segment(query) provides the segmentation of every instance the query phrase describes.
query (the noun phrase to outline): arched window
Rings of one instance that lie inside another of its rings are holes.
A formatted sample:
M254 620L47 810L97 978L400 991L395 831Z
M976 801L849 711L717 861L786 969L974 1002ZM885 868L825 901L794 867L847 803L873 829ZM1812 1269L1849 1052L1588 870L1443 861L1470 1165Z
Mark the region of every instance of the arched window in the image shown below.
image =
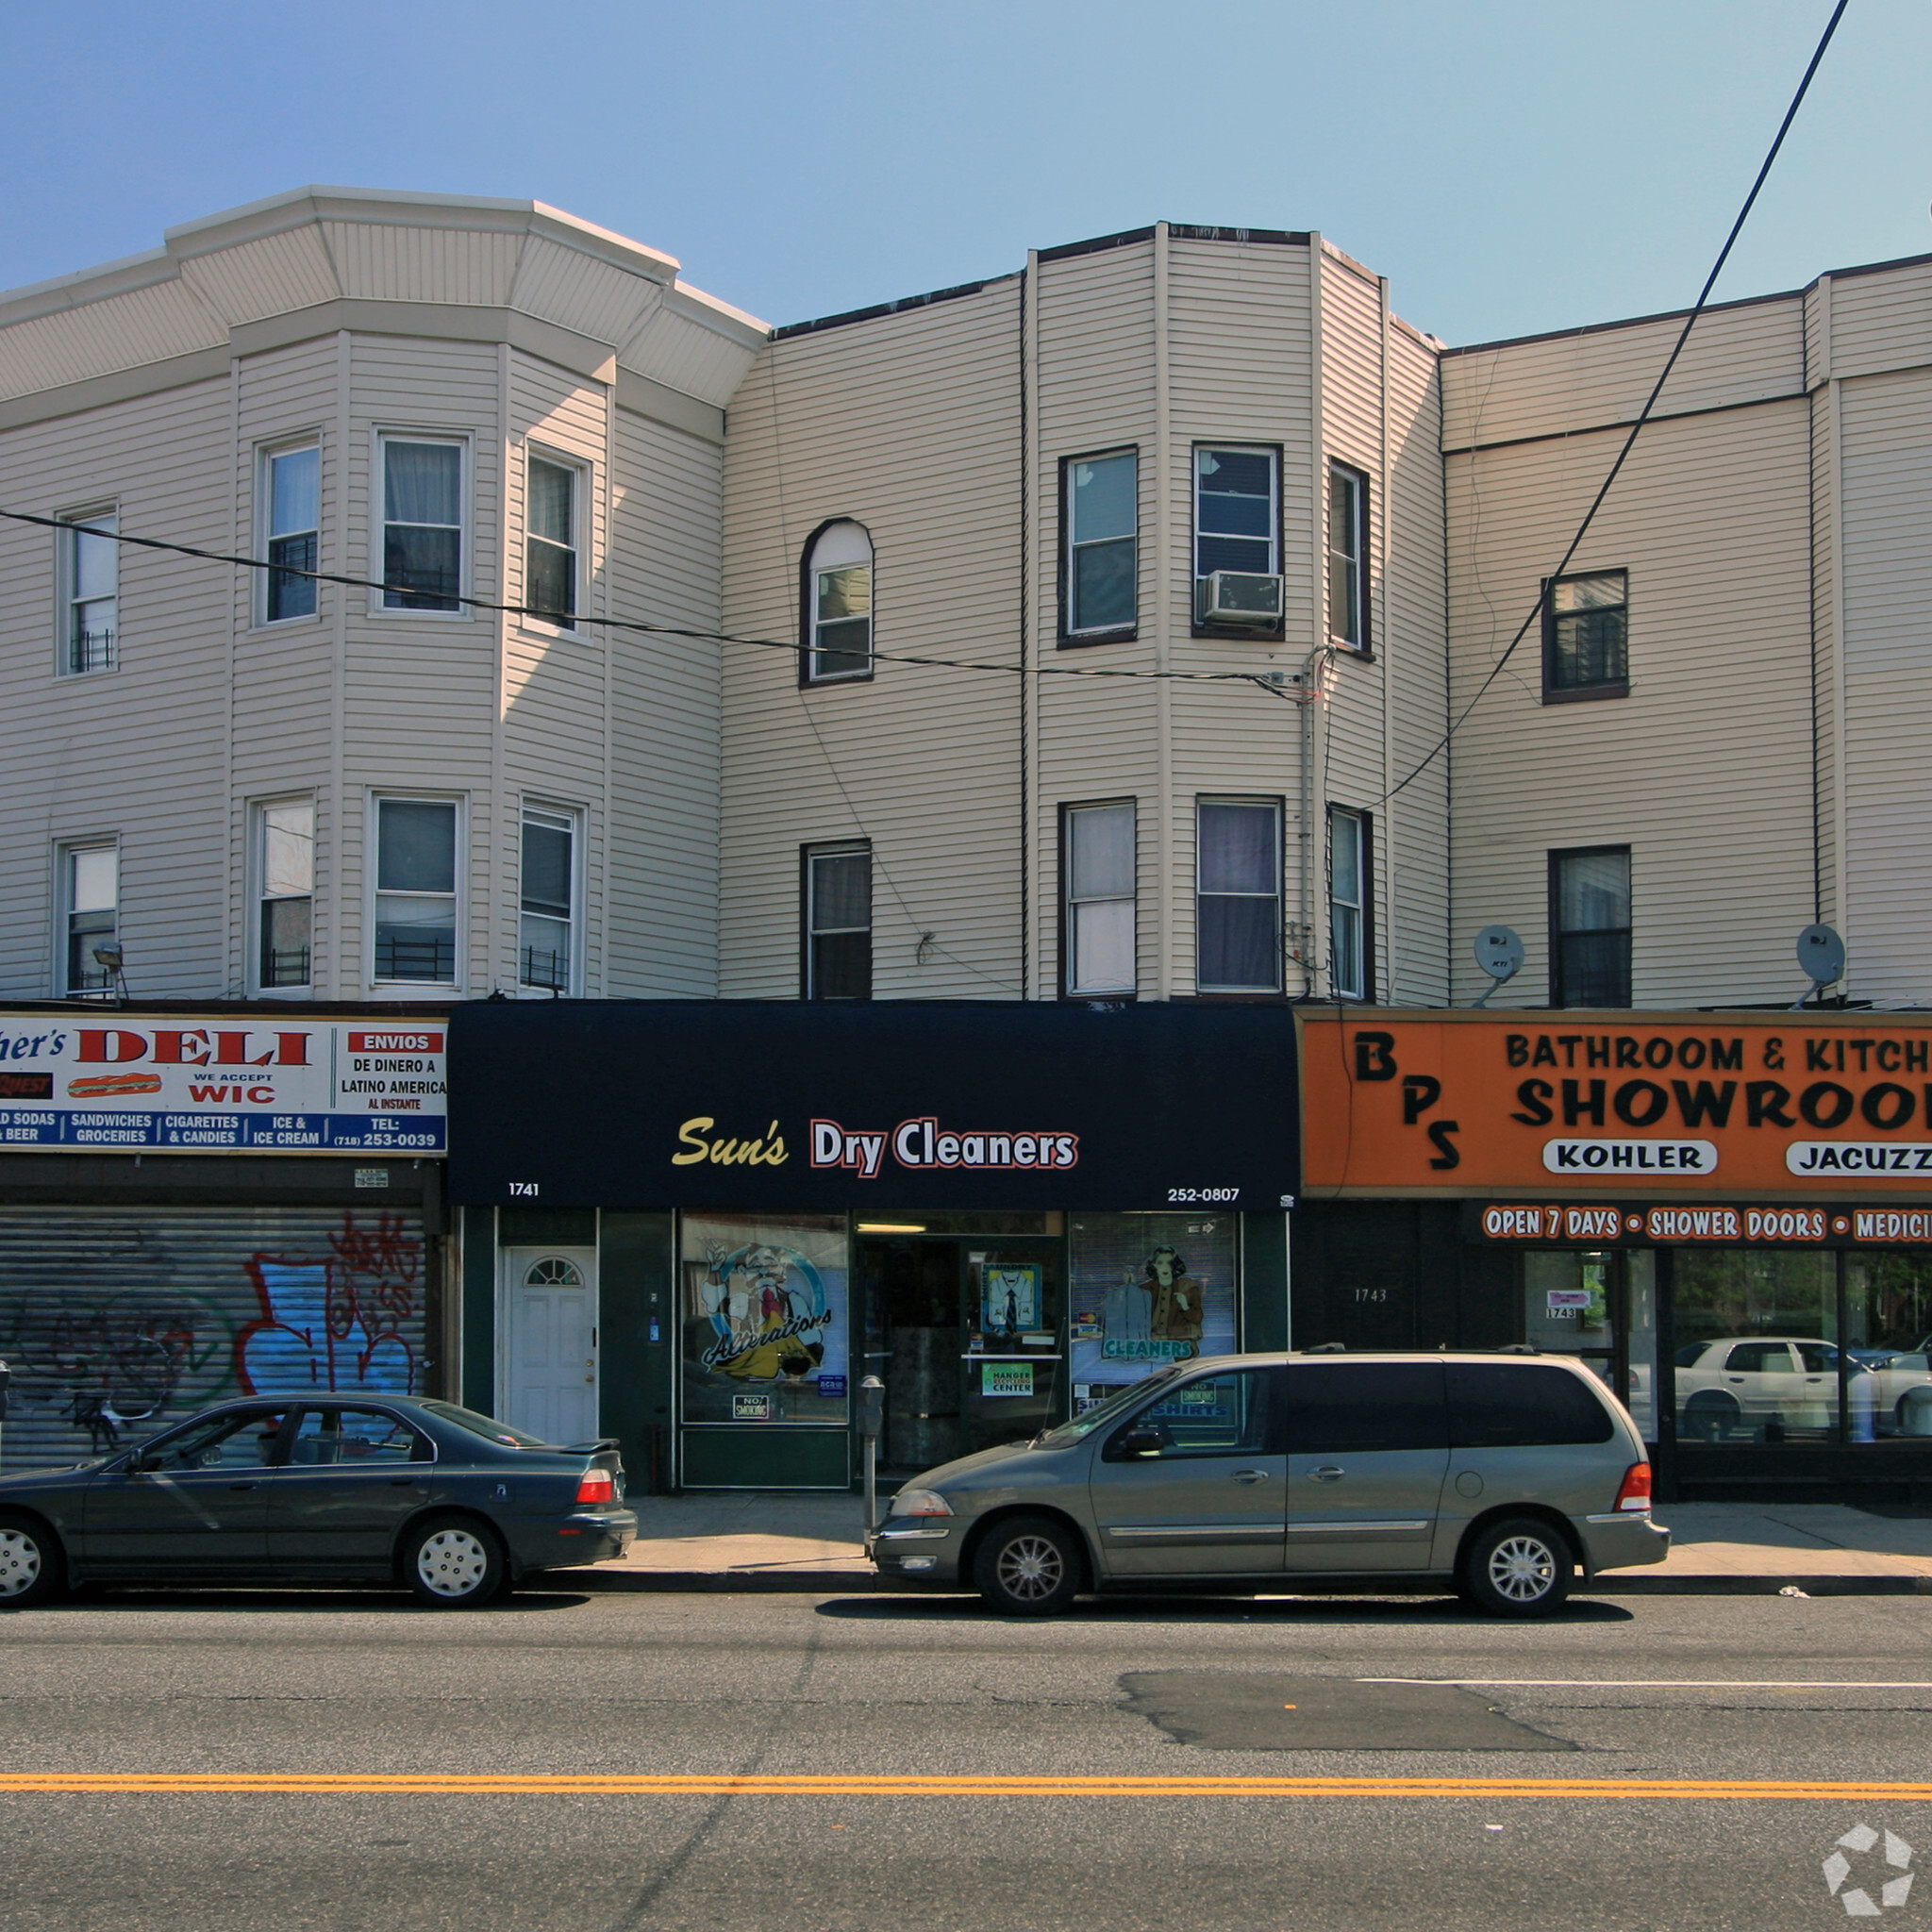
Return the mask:
M803 628L807 648L803 654L802 681L810 684L871 677L873 671L872 596L873 547L867 531L856 522L841 520L824 525L815 537L807 555L804 580Z

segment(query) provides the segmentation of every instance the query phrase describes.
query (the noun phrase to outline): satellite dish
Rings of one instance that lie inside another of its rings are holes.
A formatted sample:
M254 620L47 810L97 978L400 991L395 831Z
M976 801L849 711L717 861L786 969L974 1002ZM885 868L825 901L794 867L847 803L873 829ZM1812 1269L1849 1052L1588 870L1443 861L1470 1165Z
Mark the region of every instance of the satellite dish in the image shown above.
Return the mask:
M1524 948L1520 936L1506 924L1491 924L1481 929L1474 938L1474 952L1477 963L1491 979L1491 984L1474 1003L1477 1008L1482 1007L1496 989L1515 975L1524 963Z
M1829 924L1814 924L1802 930L1796 943L1796 955L1799 964L1814 983L1814 989L1822 993L1824 988L1842 979L1847 953L1842 938ZM1806 996L1801 996L1792 1010L1802 1007Z

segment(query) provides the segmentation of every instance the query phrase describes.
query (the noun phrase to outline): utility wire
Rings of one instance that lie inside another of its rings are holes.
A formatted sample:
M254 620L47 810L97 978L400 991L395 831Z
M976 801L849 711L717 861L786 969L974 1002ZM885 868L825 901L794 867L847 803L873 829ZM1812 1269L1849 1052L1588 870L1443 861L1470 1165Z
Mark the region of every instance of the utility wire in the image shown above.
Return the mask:
M1839 0L1725 242L1640 414L1559 562L1543 583L1537 601L1507 646L1461 711L1424 758L1377 803L1386 803L1418 778L1449 745L1455 735L1491 688L1530 629L1543 616L1555 579L1560 577L1576 553L1657 402L1764 184L1849 2Z
M505 603L456 592L429 592L412 585L294 567L121 531L101 531L81 521L0 508L0 519L58 530L77 530L97 539L296 578L522 617L555 625L564 620L561 613L541 608ZM1268 674L1250 672L1191 672L1054 665L1033 667L874 651L868 654L873 660L1005 675L1251 684L1292 703L1309 702L1307 695L1282 690ZM641 634L780 650L797 656L812 647L807 643L575 613L568 623Z

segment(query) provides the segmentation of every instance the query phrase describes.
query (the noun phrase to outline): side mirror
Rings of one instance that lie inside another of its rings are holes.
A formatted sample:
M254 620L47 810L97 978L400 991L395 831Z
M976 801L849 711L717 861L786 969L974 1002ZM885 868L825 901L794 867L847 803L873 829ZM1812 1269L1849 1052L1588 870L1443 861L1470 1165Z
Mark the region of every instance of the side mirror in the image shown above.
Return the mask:
M1129 1430L1118 1440L1117 1446L1121 1454L1143 1456L1159 1454L1165 1446L1164 1439L1158 1430L1149 1427L1137 1427Z
M159 1457L137 1453L129 1457L124 1473L129 1475L150 1473L159 1466Z

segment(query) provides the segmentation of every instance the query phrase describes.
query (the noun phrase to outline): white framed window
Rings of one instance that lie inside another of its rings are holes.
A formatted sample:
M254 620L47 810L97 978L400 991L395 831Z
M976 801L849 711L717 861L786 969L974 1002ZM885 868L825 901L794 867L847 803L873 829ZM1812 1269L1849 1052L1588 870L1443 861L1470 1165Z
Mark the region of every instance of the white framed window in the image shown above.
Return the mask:
M1338 998L1366 1000L1371 996L1371 906L1372 849L1368 815L1353 810L1331 807L1328 817L1330 928L1329 991Z
M88 996L112 991L118 971L119 924L119 849L113 841L96 841L62 846L58 854L58 896L61 911L59 991L65 996ZM108 960L96 956L104 949L114 954Z
M868 531L857 522L842 520L826 525L815 537L805 563L803 629L807 647L802 656L801 682L811 684L870 678L874 670L873 594L874 549Z
M1274 449L1217 446L1195 449L1195 576L1202 579L1219 571L1261 575L1279 575L1278 534L1279 529L1278 458Z
M1366 652L1371 646L1368 597L1368 477L1362 473L1340 462L1329 462L1327 553L1328 576L1327 589L1328 628L1331 641Z
M1131 993L1137 990L1136 859L1136 806L1127 802L1066 807L1064 810L1065 939L1065 991L1068 995Z
M261 621L270 624L315 616L318 607L318 587L315 578L295 574L319 569L320 448L315 441L262 452L259 472L259 498L269 570L262 574Z
M378 983L416 983L453 986L459 981L459 891L460 806L455 799L379 796L374 800L375 851L372 978Z
M382 498L381 608L386 611L458 612L465 586L466 478L468 444L462 438L383 432L377 436Z
M254 867L257 885L256 984L264 992L308 988L312 982L312 924L315 813L313 798L301 797L266 802L256 807Z
M1282 948L1281 860L1281 807L1278 801L1201 799L1197 803L1197 990L1213 992L1275 992L1281 990Z
M1064 464L1063 519L1066 535L1062 629L1064 639L1097 641L1110 634L1132 630L1138 623L1138 452L1129 451L1073 459Z
M872 996L873 968L872 908L872 856L869 842L847 842L803 849L805 954L804 963L805 997L808 1000L869 1000Z
M580 468L532 451L527 459L525 511L525 574L523 601L536 620L568 631L576 629L579 576Z
M572 810L525 803L522 814L518 984L565 996L575 991L575 944L577 929L577 851L580 816Z
M63 519L71 527L60 532L59 581L61 597L59 667L65 675L78 675L113 669L118 661L118 580L119 552L117 509L108 507L73 514Z

